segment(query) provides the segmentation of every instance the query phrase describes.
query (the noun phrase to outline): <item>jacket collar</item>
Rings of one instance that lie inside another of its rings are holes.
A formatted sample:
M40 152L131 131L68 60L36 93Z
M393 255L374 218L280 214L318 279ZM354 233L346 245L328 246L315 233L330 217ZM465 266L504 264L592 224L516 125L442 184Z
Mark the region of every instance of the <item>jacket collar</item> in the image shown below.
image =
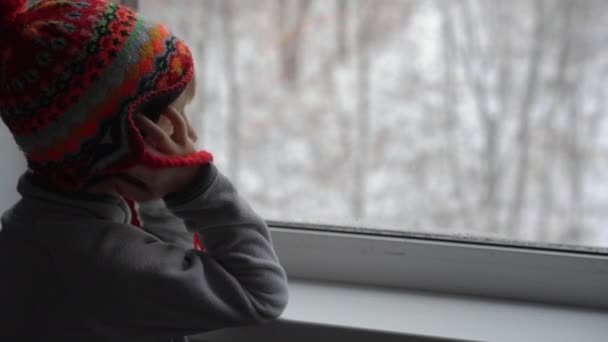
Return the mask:
M131 212L126 202L121 198L105 195L101 195L86 193L70 193L50 188L47 184L42 183L30 173L27 172L20 177L17 187L18 192L22 195L22 200L12 209L19 212L21 208L27 213L38 215L47 216L59 219L66 218L92 218L108 220L120 223L130 223L131 219Z

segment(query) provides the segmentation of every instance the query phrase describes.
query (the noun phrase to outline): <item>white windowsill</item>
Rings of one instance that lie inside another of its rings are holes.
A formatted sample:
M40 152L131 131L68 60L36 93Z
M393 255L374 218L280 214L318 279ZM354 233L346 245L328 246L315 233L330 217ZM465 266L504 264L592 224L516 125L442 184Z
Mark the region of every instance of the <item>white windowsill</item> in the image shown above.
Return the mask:
M290 302L281 319L302 322L438 337L483 341L604 341L608 335L608 311L599 311L502 300L446 295L364 286L293 279L290 283Z

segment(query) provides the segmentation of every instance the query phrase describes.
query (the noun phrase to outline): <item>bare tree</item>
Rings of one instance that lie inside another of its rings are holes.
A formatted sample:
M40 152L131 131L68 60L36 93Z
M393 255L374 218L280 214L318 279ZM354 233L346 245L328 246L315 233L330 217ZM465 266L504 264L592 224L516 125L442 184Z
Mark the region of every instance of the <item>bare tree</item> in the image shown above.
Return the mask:
M201 70L202 77L197 77L196 80L197 101L198 105L196 110L189 118L191 123L200 133L198 143L200 146L204 146L207 138L205 131L205 125L208 105L207 101L208 95L208 84L207 69L208 65L207 50L209 43L212 15L217 5L216 0L206 0L201 3L202 8L200 12L198 21L194 21L195 26L190 28L193 30L198 30L202 31L199 39L193 42L193 46L198 55L204 57L197 61L197 70Z
M294 1L286 0L277 0L277 23L280 34L281 50L281 72L282 78L290 89L296 91L298 90L300 74L300 66L302 62L300 57L301 53L302 36L307 22L313 0L298 0Z
M452 194L457 204L457 220L461 220L461 225L466 229L472 229L476 228L472 219L469 206L465 192L463 188L465 181L462 170L458 148L459 144L456 134L458 127L458 114L455 107L458 101L456 87L456 56L455 51L456 47L455 28L451 13L451 5L447 4L442 1L438 1L437 6L442 15L442 22L441 31L442 35L443 67L443 105L441 118L443 131L444 145L445 143L444 154L448 168L451 182Z
M372 124L371 101L371 75L372 69L371 50L380 43L378 38L384 34L389 24L388 22L382 22L384 11L393 7L379 5L376 1L361 0L357 1L356 15L357 23L355 36L356 40L355 46L356 64L356 95L357 99L355 137L354 143L356 147L353 153L354 159L352 199L352 215L356 220L366 217L368 196L367 190L368 176L370 169L371 140ZM412 7L409 2L405 2L405 13L409 15Z
M534 30L533 37L530 43L527 74L522 96L521 104L519 110L517 135L518 155L517 168L513 193L510 203L509 215L505 227L510 232L510 236L516 236L516 232L520 229L522 208L526 208L527 192L530 171L531 131L532 110L534 103L537 99L537 92L540 74L540 67L545 49L545 25L543 20L546 16L543 0L537 0L532 3L532 18L534 25Z
M462 62L466 81L473 94L473 98L482 127L483 140L481 157L482 165L482 193L479 203L481 216L484 216L482 224L488 232L497 233L501 231L501 227L498 215L499 211L499 192L503 171L500 164L499 146L503 132L501 128L503 118L490 108L491 96L488 80L490 57L483 45L483 39L479 34L483 31L479 17L475 12L471 1L461 2L460 13L465 41L460 44L459 53L459 58ZM474 66L481 70L476 70Z
M370 59L368 47L370 40L370 25L372 25L372 4L368 1L362 0L358 2L357 15L358 24L356 36L357 38L356 50L357 60L356 68L357 76L357 113L356 142L357 150L355 154L352 210L353 218L358 219L365 217L366 211L367 192L368 162L371 124L370 105Z
M559 143L556 129L556 118L560 112L564 110L564 101L567 97L569 89L567 83L566 72L570 63L572 51L572 36L571 32L573 23L572 7L575 2L568 1L555 3L552 17L556 18L557 28L552 41L557 46L555 56L554 69L548 81L550 92L549 104L540 117L541 126L540 141L542 152L538 164L540 169L539 186L539 205L536 224L536 238L544 242L551 238L551 217L555 215L556 202L557 200L555 190L556 186L554 178L556 177L555 171Z
M226 76L227 94L227 98L229 113L227 132L228 142L228 174L236 185L238 184L241 158L240 153L241 143L240 132L241 112L240 87L238 81L237 75L234 20L235 22L234 0L222 0L220 3L220 12L222 20L222 35L224 39L224 72Z
M464 227L485 234L549 241L589 242L587 232L596 224L589 215L604 215L604 205L591 195L592 180L604 173L608 163L600 138L605 130L608 66L602 23L608 19L605 0L515 0L506 2L479 0L434 1L435 6L420 0L334 0L328 3L310 0L240 0L172 1L170 7L162 0L148 0L139 7L156 6L150 14L167 7L168 27L175 28L204 59L197 61L199 70L209 71L198 78L198 96L192 124L203 129L204 121L226 123L225 129L201 135L216 154L226 154L226 171L236 182L244 170L254 182L240 185L252 192L256 204L288 220L295 211L304 219L373 219L375 223L399 226L405 221L439 229ZM185 25L182 12L192 3L208 9ZM265 58L239 56L236 47L264 49ZM272 192L258 184L278 180ZM263 79L270 67L280 77ZM274 157L285 151L295 153L288 158ZM250 134L239 127L253 127L258 134ZM407 10L414 12L411 29ZM219 35L207 34L209 24ZM248 27L241 33L236 27ZM377 78L387 82L375 84Z
M349 5L352 2L348 0L336 0L336 7L335 11L336 23L336 43L337 49L336 58L339 60L344 60L348 53L347 31L349 20Z

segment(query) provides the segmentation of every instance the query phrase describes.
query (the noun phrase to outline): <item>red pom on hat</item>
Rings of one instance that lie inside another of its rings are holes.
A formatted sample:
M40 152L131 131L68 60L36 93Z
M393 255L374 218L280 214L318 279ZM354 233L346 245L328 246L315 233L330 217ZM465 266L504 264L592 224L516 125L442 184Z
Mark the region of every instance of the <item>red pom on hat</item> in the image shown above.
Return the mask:
M12 27L13 22L19 13L23 11L24 7L26 6L27 0L0 0L0 30Z

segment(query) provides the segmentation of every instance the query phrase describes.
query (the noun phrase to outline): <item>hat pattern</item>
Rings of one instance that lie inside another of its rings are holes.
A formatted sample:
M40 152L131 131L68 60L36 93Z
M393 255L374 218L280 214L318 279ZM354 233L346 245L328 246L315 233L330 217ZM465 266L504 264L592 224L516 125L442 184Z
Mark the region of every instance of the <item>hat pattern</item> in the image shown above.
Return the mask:
M146 103L159 98L175 99L193 78L194 67L192 57L186 45L170 33L160 24L146 20L127 7L100 0L63 1L46 0L11 17L11 25L4 25L0 47L0 114L26 157L30 169L36 174L59 186L79 187L92 177L120 172L134 165L142 163L151 167L169 167L202 164L212 161L212 157L206 150L187 156L164 158L152 155L145 150L143 140L132 118Z

